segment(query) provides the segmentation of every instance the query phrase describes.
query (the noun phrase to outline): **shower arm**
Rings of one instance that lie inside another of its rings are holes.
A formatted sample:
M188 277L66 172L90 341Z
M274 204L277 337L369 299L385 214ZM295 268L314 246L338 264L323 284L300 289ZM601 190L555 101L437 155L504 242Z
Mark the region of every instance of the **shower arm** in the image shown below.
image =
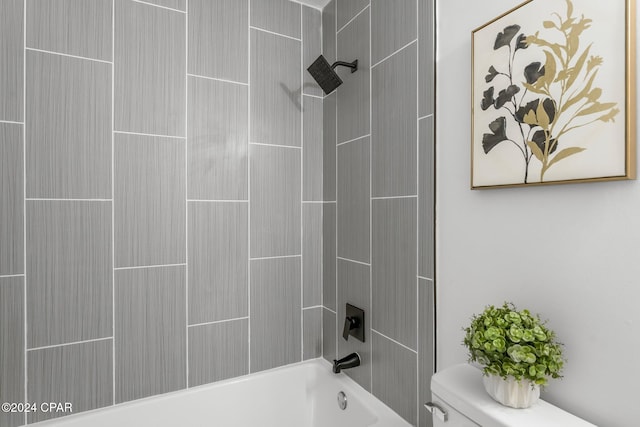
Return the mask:
M356 60L352 63L342 61L338 61L334 62L331 66L331 69L335 69L338 66L344 66L350 68L351 68L351 73L353 73L357 71L358 65L358 60Z

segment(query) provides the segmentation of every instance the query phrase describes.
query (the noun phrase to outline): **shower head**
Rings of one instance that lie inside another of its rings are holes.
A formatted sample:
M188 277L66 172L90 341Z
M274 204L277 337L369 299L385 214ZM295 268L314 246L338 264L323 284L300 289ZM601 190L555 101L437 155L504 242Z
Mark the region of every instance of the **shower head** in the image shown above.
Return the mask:
M351 68L352 73L357 70L358 60L356 60L352 63L349 63L341 61L337 61L332 65L329 64L322 54L308 67L308 71L322 89L324 93L328 95L344 82L342 80L333 69L338 66L345 66Z

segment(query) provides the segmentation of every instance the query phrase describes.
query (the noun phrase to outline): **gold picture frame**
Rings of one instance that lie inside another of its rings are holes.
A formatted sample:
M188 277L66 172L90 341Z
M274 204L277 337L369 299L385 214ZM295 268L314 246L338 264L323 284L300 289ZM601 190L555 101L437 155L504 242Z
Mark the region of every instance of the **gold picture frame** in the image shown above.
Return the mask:
M635 83L635 0L564 0L528 0L472 31L472 84L471 189L529 186L636 179Z

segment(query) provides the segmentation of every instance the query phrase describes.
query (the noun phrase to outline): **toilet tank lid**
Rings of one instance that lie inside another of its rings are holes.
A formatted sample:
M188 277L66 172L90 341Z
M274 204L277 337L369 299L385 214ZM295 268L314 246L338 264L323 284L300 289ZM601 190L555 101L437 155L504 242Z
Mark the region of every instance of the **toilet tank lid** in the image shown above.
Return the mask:
M438 372L431 379L431 391L450 406L476 423L484 426L501 427L538 427L542 426L575 427L596 427L596 426L542 400L527 409L515 409L506 407L493 400L486 392L482 383L482 371L467 363L449 367Z

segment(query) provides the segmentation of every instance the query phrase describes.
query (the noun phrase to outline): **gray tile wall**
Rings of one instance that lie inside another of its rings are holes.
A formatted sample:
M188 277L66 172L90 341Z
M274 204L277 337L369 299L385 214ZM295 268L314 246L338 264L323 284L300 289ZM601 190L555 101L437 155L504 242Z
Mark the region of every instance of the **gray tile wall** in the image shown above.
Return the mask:
M349 374L415 425L428 426L431 421L421 409L433 367L433 1L332 0L322 13L286 0L145 0L62 0L54 4L44 0L7 0L0 4L0 135L2 146L0 300L13 308L1 311L0 391L14 399L73 400L81 411L250 373L322 355L330 360L360 345L338 339L346 301L364 306L369 313L368 340L362 345L363 367ZM321 50L329 61L360 59L359 72L338 71L345 82L334 94L323 96L304 71ZM26 417L3 417L2 425L22 425ZM78 377L71 368L88 373ZM410 396L399 403L395 396Z
M24 0L6 0L0 3L0 120L19 122L23 121L23 109L24 97L23 93L24 67Z
M324 139L324 97L304 70L322 51L322 12L287 0L58 0L7 0L0 3L0 393L10 401L72 401L75 413L242 375L335 352L323 344L323 333L335 330L336 222L335 183L335 138ZM45 419L51 414L37 413L28 417L0 414L0 425L12 427ZM333 290L331 311L323 309L325 275ZM336 101L328 105L335 133ZM325 180L323 168L333 171Z
M113 339L108 339L35 350L29 352L27 361L28 367L27 402L72 402L74 412L80 412L111 405L113 401ZM57 417L64 416L63 412L50 412L36 411L28 414L28 422L31 423Z
M324 317L323 356L329 360L357 350L362 358L362 366L346 372L412 424L421 427L431 426L431 418L421 405L429 399L429 386L434 367L434 227L433 78L434 0L331 0L322 12L323 51L328 60L359 61L359 70L351 75L347 69L338 71L345 83L324 100L324 165L325 201L336 200L336 236L331 229L323 230L324 257L323 294ZM368 339L365 343L341 338L346 302L366 309ZM337 236L337 285L331 269L333 253L328 248ZM334 157L330 146L336 144L336 168L326 160ZM336 186L336 193L331 193L331 184ZM325 228L329 218L325 209Z
M0 277L0 374L0 392L3 402L23 402L25 396L24 319L24 277ZM0 425L10 427L17 426L24 423L24 414L18 413L7 413L3 411L0 415Z
M115 311L114 327L115 339L115 402L118 403L180 389L186 387L186 317L185 290L186 270L184 266L161 267L120 270L116 271L114 295Z
M24 272L23 222L24 218L24 197L23 130L20 124L0 122L0 237L0 276L20 274Z
M300 361L302 356L301 352L302 344L300 340L301 334L301 262L300 257L288 257L286 258L260 259L251 261L250 284L250 296L252 303L250 309L251 328L250 333L250 372L256 372Z

